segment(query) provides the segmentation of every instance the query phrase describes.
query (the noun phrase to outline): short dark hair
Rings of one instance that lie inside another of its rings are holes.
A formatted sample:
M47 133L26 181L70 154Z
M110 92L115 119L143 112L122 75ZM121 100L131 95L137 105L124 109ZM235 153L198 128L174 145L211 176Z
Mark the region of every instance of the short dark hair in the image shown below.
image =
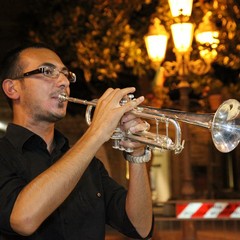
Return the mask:
M3 59L0 66L0 82L2 91L6 98L11 108L12 108L12 101L6 95L3 90L3 85L2 85L4 80L10 78L8 79L13 79L17 76L18 76L22 74L22 67L19 63L19 57L22 51L23 51L30 48L37 48L35 49L45 48L51 50L55 52L55 50L50 46L44 43L40 42L25 42L20 45L14 48L7 52L6 56Z

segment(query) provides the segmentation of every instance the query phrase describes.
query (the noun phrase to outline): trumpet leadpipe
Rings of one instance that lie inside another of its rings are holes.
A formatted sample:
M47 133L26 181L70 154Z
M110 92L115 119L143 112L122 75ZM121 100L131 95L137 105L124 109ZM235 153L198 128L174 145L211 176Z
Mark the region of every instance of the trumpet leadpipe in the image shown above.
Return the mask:
M63 94L59 94L58 98L59 102L64 102L66 101L79 104L87 105L96 106L96 102L95 101L91 101L85 100L80 99L67 96L65 93L61 93Z

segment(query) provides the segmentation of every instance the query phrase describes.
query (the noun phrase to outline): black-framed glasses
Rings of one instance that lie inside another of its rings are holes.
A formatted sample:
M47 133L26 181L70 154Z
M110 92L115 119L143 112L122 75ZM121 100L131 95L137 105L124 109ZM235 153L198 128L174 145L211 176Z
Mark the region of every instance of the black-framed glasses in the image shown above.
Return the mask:
M16 79L27 77L30 76L37 74L42 74L47 77L49 78L53 78L55 79L59 77L60 73L62 73L68 79L70 83L75 83L76 81L76 77L75 73L72 72L67 69L58 70L55 66L43 66L36 69L22 74L24 75L13 78Z

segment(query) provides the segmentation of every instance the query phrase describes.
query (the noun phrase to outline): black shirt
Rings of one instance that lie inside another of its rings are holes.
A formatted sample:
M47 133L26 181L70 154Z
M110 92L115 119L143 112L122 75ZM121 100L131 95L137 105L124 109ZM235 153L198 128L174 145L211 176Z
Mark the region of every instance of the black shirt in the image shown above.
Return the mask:
M104 239L105 235L105 224L108 224L128 236L134 238L141 238L136 231L130 222L125 211L126 190L112 179L109 176L101 161L95 158L91 162L84 174L75 188L69 196L57 210L46 219L35 233L29 237L23 237L15 233L10 226L10 215L15 201L19 193L29 182L59 159L70 147L66 138L56 130L54 136L56 146L51 154L48 152L46 144L39 136L28 130L18 125L9 124L6 134L0 141L0 240L7 239L60 240L92 239L96 240Z

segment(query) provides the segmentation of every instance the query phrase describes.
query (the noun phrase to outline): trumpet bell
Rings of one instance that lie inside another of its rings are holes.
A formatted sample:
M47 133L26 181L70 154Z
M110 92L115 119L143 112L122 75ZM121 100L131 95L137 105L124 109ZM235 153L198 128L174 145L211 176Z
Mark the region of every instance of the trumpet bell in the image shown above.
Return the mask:
M214 116L212 124L212 128L211 132L213 141L216 148L221 152L226 153L232 151L239 144L240 138L240 104L237 100L233 99L229 99L221 104L219 108L217 110Z

